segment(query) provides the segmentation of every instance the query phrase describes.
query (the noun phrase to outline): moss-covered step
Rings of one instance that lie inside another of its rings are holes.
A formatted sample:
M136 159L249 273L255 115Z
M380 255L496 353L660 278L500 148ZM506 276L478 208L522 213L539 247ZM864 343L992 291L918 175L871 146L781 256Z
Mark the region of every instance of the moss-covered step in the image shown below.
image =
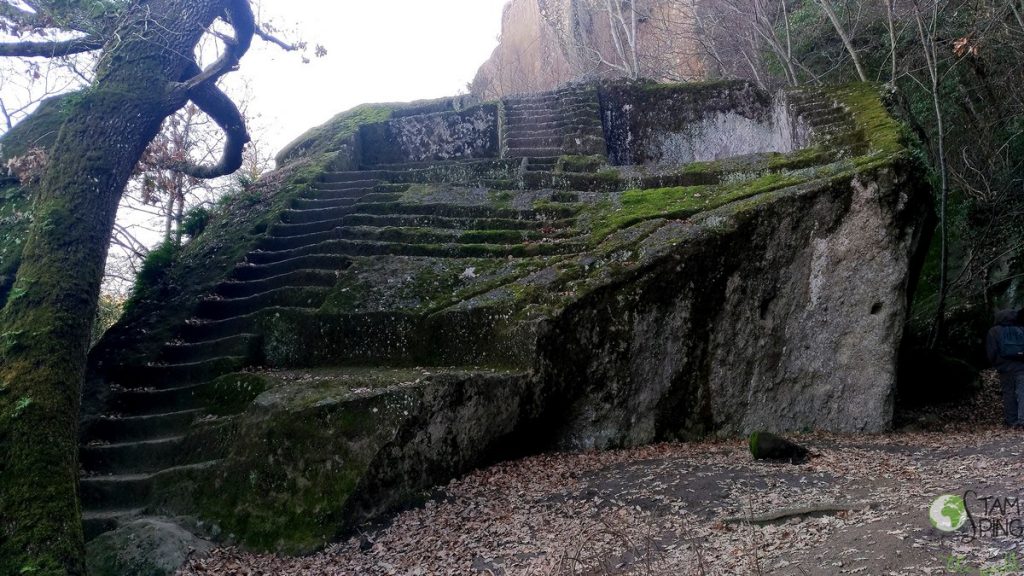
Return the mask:
M225 357L239 357L254 358L259 345L259 336L255 334L243 333L224 338L211 340L203 342L188 343L177 341L166 344L161 351L158 357L158 361L169 364L200 362Z
M305 255L264 265L245 263L238 264L231 273L232 279L236 281L252 281L267 280L287 274L308 270L327 271L342 271L351 265L351 257L343 255L319 254L312 255Z
M454 228L412 227L339 226L328 231L304 235L280 237L268 237L260 243L259 249L263 251L277 251L297 249L316 245L331 240L354 240L436 244L443 243L497 244L515 244L537 241L547 238L561 237L556 230L549 231L516 229L502 230L470 230Z
M194 317L200 319L220 320L250 313L267 307L276 306L299 308L305 307L313 309L318 308L329 291L329 287L323 286L287 286L248 296L232 298L217 297L201 300L195 310Z
M245 366L253 359L249 356L223 356L198 361L163 364L155 363L138 366L128 365L121 365L111 368L109 376L129 390L144 388L154 390L177 387L184 383L210 380L224 373L233 371Z
M414 243L361 240L330 240L304 247L287 250L252 252L247 257L248 261L258 266L266 266L321 255L328 255L352 257L365 256L430 256L443 258L490 257L494 258L515 257L526 257L579 252L585 247L584 243L570 239L552 239L546 238L536 241L513 243L474 243L470 242L422 243L433 238L413 232L409 234L418 242ZM485 241L493 238L483 237Z
M254 295L280 288L291 286L301 287L306 286L333 286L337 277L337 272L332 270L300 269L295 271L259 280L242 281L238 280L230 280L219 283L215 289L215 293L225 298L240 298Z

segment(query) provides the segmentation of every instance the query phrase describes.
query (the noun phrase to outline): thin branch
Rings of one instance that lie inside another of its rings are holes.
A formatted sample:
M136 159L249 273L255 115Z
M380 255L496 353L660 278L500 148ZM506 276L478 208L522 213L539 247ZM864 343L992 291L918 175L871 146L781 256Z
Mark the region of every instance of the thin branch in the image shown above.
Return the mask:
M290 44L265 31L262 27L258 26L255 29L255 35L266 42L274 44L287 51L296 51L301 47L297 44Z
M99 49L103 47L103 40L95 35L65 41L47 42L26 42L0 43L0 57L45 57L49 58L69 56Z
M4 103L2 98L0 98L0 114L2 114L7 130L11 130L13 127L13 123L10 115Z

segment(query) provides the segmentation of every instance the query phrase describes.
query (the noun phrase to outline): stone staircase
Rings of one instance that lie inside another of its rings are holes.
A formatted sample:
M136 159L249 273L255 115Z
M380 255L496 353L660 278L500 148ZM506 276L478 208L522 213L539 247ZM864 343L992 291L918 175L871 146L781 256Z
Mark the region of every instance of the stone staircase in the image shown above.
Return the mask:
M398 257L424 260L473 258L510 259L576 252L581 246L563 233L574 210L570 205L545 212L455 201L412 203L400 201L413 182L427 176L397 167L385 170L326 173L308 192L295 199L258 244L211 295L201 300L175 340L166 343L152 363L141 366L121 366L112 370L108 413L84 424L80 454L82 470L81 491L87 537L92 538L148 511L155 482L168 483L218 464L218 442L187 443L186 434L197 420L206 416L213 381L223 375L262 364L260 318L270 310L277 314L311 314L319 309L342 273L358 261ZM376 325L388 319L365 313L363 320Z
M851 114L828 95L817 89L797 89L788 90L787 96L791 113L796 122L801 122L812 129L812 144L839 153L855 154L861 152L866 140L864 135L857 126Z
M508 158L524 158L526 170L551 170L561 155L606 155L606 144L600 116L600 105L597 92L594 88L572 86L561 90L538 95L504 100L501 139L502 156Z

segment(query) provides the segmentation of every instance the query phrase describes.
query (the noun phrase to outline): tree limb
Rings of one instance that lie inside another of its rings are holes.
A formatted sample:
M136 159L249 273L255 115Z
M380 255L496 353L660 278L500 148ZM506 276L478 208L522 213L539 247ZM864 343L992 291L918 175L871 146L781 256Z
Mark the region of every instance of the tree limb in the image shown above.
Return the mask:
M0 57L45 57L49 58L69 56L99 49L103 47L103 40L95 36L87 36L80 38L65 41L45 42L26 42L0 43Z
M226 138L221 159L216 165L197 165L190 162L169 166L169 168L197 179L206 179L215 178L233 173L242 166L244 146L252 140L246 127L244 118L235 103L219 88L212 81L198 85L189 92L189 99L201 110L209 116L224 131ZM198 65L194 65L194 71L199 71Z
M254 13L248 0L228 0L227 10L235 35L234 39L224 39L226 47L220 58L204 70L184 83L184 88L190 92L201 84L214 83L221 77L227 73L238 68L240 60L247 52L251 46L257 27Z
M265 41L274 44L287 51L294 51L299 49L299 45L295 44L290 44L265 31L262 27L258 26L255 29L255 35Z

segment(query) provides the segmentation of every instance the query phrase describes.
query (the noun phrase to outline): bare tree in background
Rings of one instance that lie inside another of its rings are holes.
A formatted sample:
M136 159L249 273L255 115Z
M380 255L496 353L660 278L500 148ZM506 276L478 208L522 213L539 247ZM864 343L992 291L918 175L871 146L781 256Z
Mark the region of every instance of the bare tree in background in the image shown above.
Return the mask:
M863 82L867 82L868 78L865 72L860 58L849 34L840 20L832 3L832 0L815 0L821 7L832 24L836 32L852 60L859 78Z

